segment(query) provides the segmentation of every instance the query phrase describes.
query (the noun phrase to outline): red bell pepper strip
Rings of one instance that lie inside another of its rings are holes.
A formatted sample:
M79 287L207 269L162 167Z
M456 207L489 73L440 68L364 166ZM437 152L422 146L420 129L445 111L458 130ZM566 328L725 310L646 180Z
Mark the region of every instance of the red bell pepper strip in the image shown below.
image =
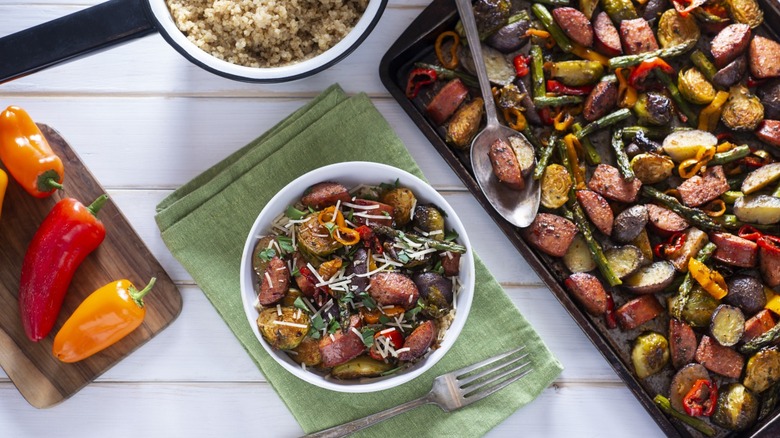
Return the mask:
M517 77L524 77L530 72L529 63L532 59L531 56L525 56L521 54L513 58L513 63Z
M590 85L573 87L564 85L564 84L556 80L547 80L547 91L553 93L568 95L587 96L593 90L594 86Z
M628 84L632 87L639 89L644 89L643 84L652 71L657 68L667 74L672 75L675 73L674 69L660 57L655 57L643 61L638 65L632 68L631 72L628 79Z
M682 232L678 232L669 237L667 242L656 245L653 249L655 256L659 258L666 258L677 251L681 249L684 245L686 241L687 235Z
M691 416L711 416L714 412L717 402L718 394L717 385L712 381L705 379L698 379L683 399L683 407L686 413Z
M415 98L419 93L422 86L430 84L436 81L437 77L437 73L433 69L419 68L415 68L410 72L406 89L406 96L411 99Z
M378 254L379 255L383 254L383 248L379 239L371 228L365 225L361 225L355 229L360 236L360 240L364 241L364 246L368 249L372 250L374 254Z
M74 273L85 258L101 244L105 236L105 227L96 215L108 199L108 195L101 195L88 208L73 198L62 199L52 209L40 225L27 249L22 266L19 295L20 312L25 333L30 340L37 342L48 335L55 323Z
M686 17L696 8L703 5L707 0L672 0L673 6L682 17Z
M377 332L374 336L374 345L369 350L369 355L376 360L382 361L387 357L382 355L377 345L378 342L382 342L380 338L386 338L395 350L402 348L404 343L403 337L400 331L395 328L390 328Z
M605 314L605 321L607 328L612 329L617 328L617 322L615 308L614 300L611 293L607 291L607 308Z
M738 231L738 236L744 239L752 241L756 241L762 237L763 233L754 227L750 225L743 225Z
M751 88L762 85L762 84L766 82L767 79L757 79L755 78L751 75L749 75L747 81L746 80L746 85Z

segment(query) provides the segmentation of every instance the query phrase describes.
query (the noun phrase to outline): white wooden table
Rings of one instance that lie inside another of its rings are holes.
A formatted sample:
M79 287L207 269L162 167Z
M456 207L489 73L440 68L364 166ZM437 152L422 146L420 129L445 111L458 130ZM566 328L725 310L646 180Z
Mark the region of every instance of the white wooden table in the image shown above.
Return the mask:
M164 246L154 221L155 205L170 192L260 134L334 82L340 82L348 93L366 92L406 144L430 181L460 212L477 251L521 311L565 366L565 371L537 400L520 410L489 434L494 437L577 437L662 436L660 430L605 361L454 174L380 83L377 65L389 46L427 4L428 0L392 0L376 29L357 51L331 69L299 82L270 85L245 84L222 79L192 65L155 35L0 86L0 108L14 103L27 109L36 120L51 125L62 133L103 185L180 288L185 308L173 325L66 402L46 410L36 410L25 401L4 373L0 372L0 437L98 437L299 436L303 431L193 281ZM0 0L0 37L95 4L100 0Z

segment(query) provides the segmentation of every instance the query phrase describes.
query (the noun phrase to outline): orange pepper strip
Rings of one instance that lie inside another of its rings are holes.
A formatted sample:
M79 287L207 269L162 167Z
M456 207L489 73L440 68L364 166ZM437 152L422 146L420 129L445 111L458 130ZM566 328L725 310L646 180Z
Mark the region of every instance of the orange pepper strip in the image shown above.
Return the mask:
M321 225L325 225L327 223L335 223L338 228L346 227L346 224L343 215L340 211L336 211L335 206L330 206L319 212L318 217L318 221ZM334 211L336 215L335 220L333 216Z
M455 31L447 31L441 33L437 38L435 44L435 51L437 58L442 65L444 67L448 69L454 69L458 66L459 62L457 54L458 47L460 43L460 37ZM448 37L453 38L453 43L450 48L450 55L449 60L445 59L443 51L443 42Z
M716 299L721 299L728 294L728 288L722 275L716 271L709 268L703 263L693 258L691 258L688 264L690 274L701 286L705 290Z
M57 189L62 188L64 169L62 161L52 150L48 142L41 131L25 110L15 106L10 106L0 114L0 158L11 176L31 195L38 198L48 197Z
M614 71L619 84L618 95L618 100L620 108L632 108L638 99L638 93L636 89L628 84L627 78L626 76L631 72L626 68L619 68Z
M333 233L334 239L340 243L348 246L357 244L360 240L360 236L359 232L353 229L343 226L339 226Z
M721 116L723 106L726 102L729 96L729 93L724 91L718 91L714 99L704 108L700 112L699 116L698 129L710 132L713 132L716 128Z
M664 194L671 196L675 198L679 201L681 200L681 196L678 190L676 189L669 189L664 192Z
M572 134L567 134L564 138L564 142L569 161L571 165L576 185L577 190L586 188L585 179L577 154L575 144L576 137Z
M156 281L154 277L143 290L137 290L129 280L124 279L107 284L94 292L83 301L64 324L55 337L52 352L62 362L70 363L82 360L114 344L137 328L143 321L146 311L144 307L143 298L152 288Z
M678 167L678 172L681 177L686 179L694 176L713 158L716 148L711 146L700 146L697 151L695 158L684 160Z
M317 270L319 275L325 280L328 280L336 274L342 266L343 262L340 257L336 257L321 264Z
M8 177L6 172L1 169L0 170L0 217L2 214L2 210L3 202L7 187L8 183Z
M577 44L572 44L572 48L571 53L573 53L579 57L587 60L596 61L607 67L609 66L609 58L594 51L586 48Z
M721 199L715 199L701 208L708 216L713 217L718 217L723 215L726 211L726 206L725 202Z
M563 132L567 131L573 123L574 119L568 111L560 111L553 119L553 125L555 130Z
M735 147L732 143L728 142L725 142L721 144L716 146L716 148L715 153L719 153L726 152L734 148Z
M503 116L510 128L519 131L523 131L526 127L526 119L523 113L517 107L512 107L503 109Z
M544 39L550 38L551 34L547 31L533 28L531 28L526 31L526 36L535 36Z

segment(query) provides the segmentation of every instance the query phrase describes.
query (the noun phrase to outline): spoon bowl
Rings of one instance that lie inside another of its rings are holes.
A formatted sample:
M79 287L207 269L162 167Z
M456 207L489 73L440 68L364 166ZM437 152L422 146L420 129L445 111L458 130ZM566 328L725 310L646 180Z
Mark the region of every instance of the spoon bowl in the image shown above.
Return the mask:
M534 149L523 134L499 123L497 118L496 109L482 53L481 45L471 5L471 0L455 0L464 27L479 81L480 89L484 101L487 126L473 139L470 151L473 172L480 188L496 211L505 219L514 225L523 228L531 224L537 213L540 201L540 183L531 177L537 161L528 169L523 169L524 186L522 190L516 190L500 182L494 173L488 153L492 144L499 139L509 142L509 137L518 137L527 148Z

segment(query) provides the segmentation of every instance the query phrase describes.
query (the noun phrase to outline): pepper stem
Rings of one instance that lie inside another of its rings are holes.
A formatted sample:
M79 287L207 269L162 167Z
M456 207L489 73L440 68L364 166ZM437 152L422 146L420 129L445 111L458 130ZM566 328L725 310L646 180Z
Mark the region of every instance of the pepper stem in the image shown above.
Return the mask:
M86 208L95 216L97 216L97 215L100 210L104 205L108 199L109 198L107 194L102 194L104 195L99 196L95 201Z
M136 304L139 308L143 308L144 304L143 300L144 296L150 292L156 282L156 277L152 277L147 285L143 289L139 291L134 287L129 287L128 291L131 297Z
M52 188L55 188L61 190L63 189L63 185L51 178L50 178L46 180L46 185Z

